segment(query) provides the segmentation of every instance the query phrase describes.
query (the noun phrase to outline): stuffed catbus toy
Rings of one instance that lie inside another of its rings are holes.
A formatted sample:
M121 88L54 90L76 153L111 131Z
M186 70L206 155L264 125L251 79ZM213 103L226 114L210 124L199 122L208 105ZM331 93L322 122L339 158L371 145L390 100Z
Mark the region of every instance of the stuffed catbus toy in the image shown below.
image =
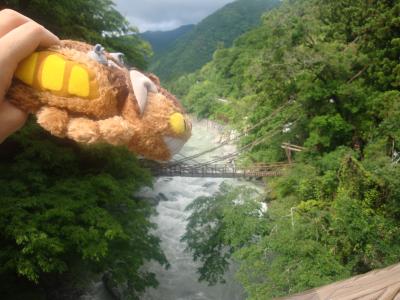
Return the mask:
M36 115L38 123L46 130L58 137L66 137L83 144L106 143L114 145L127 145L131 151L148 159L166 161L178 152L191 135L191 123L177 99L160 85L158 78L151 74L145 75L138 71L125 68L120 59L121 54L106 53L100 45L92 46L81 42L65 40L58 46L35 52L19 64L12 84L6 96L11 103L25 111Z

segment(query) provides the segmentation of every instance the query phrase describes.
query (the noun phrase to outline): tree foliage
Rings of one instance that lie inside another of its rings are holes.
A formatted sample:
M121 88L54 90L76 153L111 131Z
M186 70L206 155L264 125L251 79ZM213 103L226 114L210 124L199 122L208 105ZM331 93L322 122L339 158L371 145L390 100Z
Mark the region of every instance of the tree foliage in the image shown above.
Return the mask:
M201 231L201 245L189 243L189 247L201 260L211 254L220 257L224 252L217 249L230 249L230 255L240 266L237 276L245 288L250 299L269 299L301 291L399 262L399 238L400 170L398 166L400 148L399 121L399 65L400 45L398 41L400 4L396 1L354 1L290 0L263 16L263 24L238 38L232 48L220 48L214 54L213 60L199 71L180 78L175 87L191 111L203 117L217 118L222 112L239 131L246 130L269 116L271 120L254 128L242 138L241 144L249 144L264 137L260 142L244 153L242 159L246 162L272 162L285 160L285 156L280 147L282 141L305 146L307 150L295 155L296 165L286 171L282 177L268 182L268 192L265 197L269 205L265 216L250 220L244 216L236 216L241 229L256 223L263 229L257 238L249 231L245 243L238 248L227 238L237 231L238 225L225 226L225 218L230 217L224 207L232 207L231 202L209 201L208 207L196 207L193 216L203 212L202 218L189 226L205 228L209 223L215 228L223 228L217 239L209 239L214 253L208 251L206 231ZM221 267L213 270L204 269L201 279L208 280L207 273L212 274L212 279L222 275ZM231 191L227 190L213 199L229 199ZM217 103L216 98L229 99L228 103ZM219 219L210 214L217 209L220 213ZM239 193L240 197L253 201L251 197ZM189 227L188 234L197 234Z
M54 138L42 130L31 120L20 132L7 139L0 147L0 264L1 294L4 299L78 299L93 280L100 280L101 274L106 274L110 284L124 287L127 299L137 299L146 287L158 285L155 276L142 268L146 261L154 260L167 267L167 261L160 247L160 240L152 234L155 225L149 221L154 209L149 204L134 197L134 192L144 185L151 185L151 176L139 167L138 161L127 149L110 147L104 145L87 147L62 139ZM135 35L125 35L136 31L115 9L113 2L108 0L92 1L39 1L7 0L0 2L0 7L13 8L47 27L62 38L82 40L93 44L100 43L109 49L124 52L130 62L139 67L146 66L145 56L149 53L148 45Z
M127 20L115 9L114 2L110 0L84 0L64 1L58 0L54 1L44 0L33 1L25 0L0 0L0 8L5 7L14 9L38 22L63 39L74 39L83 41L92 44L101 43L107 50L121 52L125 54L127 62L139 68L145 68L147 64L146 58L150 56L151 52L150 45L142 40L137 33L137 29L129 24Z
M183 242L187 243L187 250L193 250L193 257L195 261L199 260L203 264L198 268L199 278L200 282L204 280L212 284L219 282L224 282L224 272L228 269L231 257L235 250L240 248L256 239L262 232L264 227L258 220L259 216L262 215L262 209L259 202L251 198L257 197L258 191L244 186L234 188L225 184L221 184L219 192L210 197L200 197L194 200L185 210L192 211L188 224L186 232L182 238Z
M149 232L155 227L149 220L152 210L149 204L133 197L133 193L143 186L151 183L149 174L144 173L138 166L137 161L127 149L118 149L107 146L89 147L82 148L71 142L52 138L36 126L29 126L8 140L1 147L0 181L2 188L0 193L1 205L0 216L1 238L1 274L17 274L45 288L51 289L53 284L61 284L57 281L48 280L50 274L55 274L55 278L59 278L61 274L74 272L78 278L79 272L97 274L108 271L114 281L121 284L127 282L130 297L144 291L145 286L156 286L155 275L141 270L143 262L154 259L165 265L166 260L159 246L159 240Z
M399 47L396 34L399 28L397 19L398 4L390 2L359 2L341 1L321 2L311 1L287 1L282 7L264 15L262 25L238 38L232 48L220 48L214 54L214 59L201 70L195 73L181 77L173 87L190 111L202 117L211 117L217 119L223 114L240 130L257 123L277 108L289 102L296 104L296 112L285 124L295 123L284 134L253 147L250 157L255 160L280 160L282 156L270 149L276 149L282 139L307 146L320 152L329 152L342 145L363 148L371 137L371 128L380 126L382 119L374 111L385 102L381 99L397 99L399 76L398 59ZM269 123L250 132L249 140L254 140L267 131ZM220 103L219 98L227 99L229 103ZM291 117L291 111L282 114ZM353 22L358 25L344 26ZM333 13L340 14L340 19Z

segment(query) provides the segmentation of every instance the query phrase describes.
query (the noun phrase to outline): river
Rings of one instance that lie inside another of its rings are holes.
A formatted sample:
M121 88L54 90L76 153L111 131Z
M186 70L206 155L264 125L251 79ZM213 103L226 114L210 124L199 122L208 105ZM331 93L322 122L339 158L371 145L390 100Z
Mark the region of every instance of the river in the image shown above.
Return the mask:
M216 192L220 184L224 181L233 185L240 184L238 180L230 179L208 178L160 177L155 180L153 189L145 188L138 195L144 198L150 198L159 200L157 207L158 215L154 216L151 220L158 225L155 234L161 238L161 245L171 266L167 271L159 265L151 262L146 268L156 273L159 284L158 289L148 289L141 299L146 300L238 300L245 299L244 292L240 286L233 278L232 271L227 274L225 284L219 284L211 287L204 283L199 283L196 268L198 264L193 261L190 253L185 251L185 244L180 241L181 237L184 233L187 222L187 218L191 213L184 210L194 199L200 196L209 196ZM181 152L185 157L201 152L217 145L221 138L219 126L207 121L194 121L193 126L193 135ZM226 145L216 151L197 158L196 161L203 162L209 160L216 156L233 152L235 148L233 145ZM97 284L93 296L85 299L98 300L109 300L102 284ZM176 159L183 158L177 154Z

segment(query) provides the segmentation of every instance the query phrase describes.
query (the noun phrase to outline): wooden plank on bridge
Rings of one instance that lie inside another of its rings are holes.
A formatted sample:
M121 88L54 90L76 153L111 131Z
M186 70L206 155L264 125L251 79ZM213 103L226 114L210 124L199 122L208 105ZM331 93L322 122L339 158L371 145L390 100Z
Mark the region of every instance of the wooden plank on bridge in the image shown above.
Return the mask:
M400 300L400 263L386 268L372 271L368 273L361 275L339 282L335 283L299 294L284 298L279 298L282 300L351 300Z

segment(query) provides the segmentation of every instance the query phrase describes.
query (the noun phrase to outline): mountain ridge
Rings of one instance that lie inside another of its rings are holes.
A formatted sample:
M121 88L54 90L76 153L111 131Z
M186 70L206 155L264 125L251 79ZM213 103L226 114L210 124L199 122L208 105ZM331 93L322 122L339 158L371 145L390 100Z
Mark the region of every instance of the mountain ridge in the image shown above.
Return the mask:
M192 30L196 26L193 24L187 24L171 30L163 31L157 30L159 31L146 31L139 34L140 37L149 42L153 49L154 53L159 53L168 48L179 38L183 35Z
M156 74L163 80L170 82L179 77L185 74L193 72L199 69L205 64L210 61L215 50L221 47L230 47L235 39L260 23L260 19L263 13L277 6L281 2L278 0L238 0L224 6L204 19L191 30L182 35L171 44L170 47L161 52L156 52L151 60L149 69Z

